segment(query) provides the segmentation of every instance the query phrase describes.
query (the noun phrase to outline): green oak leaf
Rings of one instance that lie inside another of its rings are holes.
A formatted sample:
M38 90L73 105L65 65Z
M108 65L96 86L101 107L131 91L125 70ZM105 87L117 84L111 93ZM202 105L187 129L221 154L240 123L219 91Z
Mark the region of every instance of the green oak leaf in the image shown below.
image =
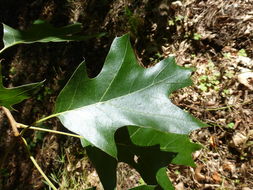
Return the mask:
M173 190L176 188L174 188L172 183L171 182L168 178L167 171L166 173L167 167L162 167L164 168L160 168L156 174L156 178L160 187L165 190Z
M117 158L117 150L114 138L114 134L116 130L123 126L137 126L145 128L151 128L165 133L186 134L195 129L205 125L186 112L174 105L168 98L169 94L180 88L191 85L192 83L189 77L192 74L190 69L177 66L173 57L166 58L154 66L149 68L144 68L138 64L133 50L130 43L129 34L124 36L115 38L108 54L104 65L100 73L96 78L88 78L84 62L80 64L58 97L56 103L55 114L49 117L57 116L66 128L82 136L89 142L113 157Z
M116 184L116 168L118 162L124 162L128 164L137 170L142 177L145 182L150 185L160 186L166 189L168 189L167 187L173 188L170 182L166 173L166 167L176 155L176 153L161 151L158 145L143 147L145 146L139 146L132 143L129 134L128 129L125 127L118 129L115 135L115 139L117 147L118 153L118 160L102 151L94 146L90 146L86 147L86 149L88 156L95 167L105 190L110 190L115 188Z
M114 158L97 148L87 145L87 152L89 157L96 169L103 185L105 189L112 189L116 184L116 171L117 163L121 161L129 164L137 170L143 178L146 183L154 185L154 184L158 185L164 189L174 189L166 174L166 166L171 163L173 164L194 166L194 162L192 159L192 153L202 147L200 145L190 142L187 135L171 134L163 133L152 129L130 126L132 127L124 127L117 130L115 137L116 144L118 152L118 160ZM139 165L135 161L135 157L142 160L146 165ZM153 168L151 171L143 170L146 168ZM145 176L151 176L152 180L147 179ZM165 160L165 162L156 159L165 159ZM158 144L160 148L156 148ZM167 160L169 157L172 160ZM159 163L164 163L160 166ZM151 155L144 155L149 154Z
M103 36L102 35L104 34L100 34L88 35L84 36L76 34L77 33L81 31L82 27L81 23L77 23L58 28L55 27L43 20L36 20L28 30L24 31L17 30L5 24L3 24L3 37L4 47L0 52L0 53L4 51L6 49L12 46L19 44L28 44L38 42L44 43L47 42L56 42L73 41L77 41L86 40L90 38Z
M3 86L1 70L1 65L0 68L0 106L3 106L9 109L13 109L12 106L21 102L25 99L29 98L33 92L34 92L43 84L43 80L42 82L33 83L20 86L11 88L6 88Z
M181 134L167 133L166 133L149 128L132 127L128 127L129 135L130 133L131 141L135 144L141 146L151 146L159 144L162 151L172 152L176 152L177 153L176 157L172 159L172 164L183 165L191 166L195 167L195 164L192 158L192 153L200 149L201 145L194 143L190 142L188 135Z

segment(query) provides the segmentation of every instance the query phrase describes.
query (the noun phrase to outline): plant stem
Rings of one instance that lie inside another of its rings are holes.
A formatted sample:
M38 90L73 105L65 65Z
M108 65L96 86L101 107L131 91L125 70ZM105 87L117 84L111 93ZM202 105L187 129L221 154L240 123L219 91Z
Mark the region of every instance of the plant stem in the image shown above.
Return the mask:
M58 112L57 114L53 114L39 120L35 122L34 123L34 124L38 124L52 118L57 116L58 114L59 116Z
M18 126L25 129L30 129L40 131L48 132L58 134L69 136L75 137L78 138L83 138L82 136L70 133L63 132L49 129L41 128L37 127L29 126L19 123L18 122Z
M236 105L231 105L222 107L214 108L204 109L207 111L214 111L218 110L229 109L235 106ZM241 103L242 106L252 102L252 100L248 100L248 101Z
M38 164L35 159L32 155L28 147L28 145L26 141L23 137L21 137L23 141L27 151L29 155L29 157L33 163L36 168L37 168L40 173L44 178L48 184L53 190L57 190L57 189L52 183L46 175Z
M35 159L32 155L28 147L28 145L26 141L20 134L18 130L19 129L17 129L20 124L18 124L15 120L13 116L9 110L9 109L6 108L2 106L2 108L7 117L9 121L11 126L14 133L14 136L19 137L19 139L23 139L22 140L31 160L35 166L47 182L50 187L54 190L58 190L57 189L52 183L37 163ZM27 128L29 128L28 125Z
M232 104L231 106L227 106L215 108L211 108L205 110L207 111L214 111L219 110L228 109L234 106Z
M4 48L0 50L0 54L2 54L2 52L6 49L8 48Z
M9 121L12 128L12 130L14 134L15 137L16 135L16 137L20 135L20 134L17 128L17 123L9 110L10 109L8 109L3 106L2 107L2 108Z

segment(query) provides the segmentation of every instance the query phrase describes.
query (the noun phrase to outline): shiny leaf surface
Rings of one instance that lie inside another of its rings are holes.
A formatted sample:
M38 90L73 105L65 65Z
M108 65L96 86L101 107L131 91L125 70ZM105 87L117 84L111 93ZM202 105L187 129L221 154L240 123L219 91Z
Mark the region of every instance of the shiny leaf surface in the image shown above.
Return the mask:
M174 58L170 57L149 68L143 68L138 64L133 50L130 43L129 36L125 35L114 40L102 70L98 76L94 78L89 78L86 72L85 64L81 63L74 73L69 81L61 92L57 99L55 113L53 116L57 116L66 128L82 136L89 142L113 157L117 158L117 150L114 138L115 131L123 126L137 126L145 128L150 128L164 133L185 134L204 125L186 112L171 103L168 98L169 94L176 90L191 84L189 77L191 74L191 70L176 65Z

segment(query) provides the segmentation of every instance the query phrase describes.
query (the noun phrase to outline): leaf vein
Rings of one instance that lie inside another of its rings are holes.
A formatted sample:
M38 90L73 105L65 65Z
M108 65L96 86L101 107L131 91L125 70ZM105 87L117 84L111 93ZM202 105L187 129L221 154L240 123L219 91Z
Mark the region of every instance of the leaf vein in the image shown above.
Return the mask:
M99 102L101 102L109 90L115 79L118 75L118 72L115 72L115 74L110 83L109 86L108 86L103 94L100 99ZM121 61L121 64L118 71L120 70L123 64L124 59L125 59L128 48L128 43L126 43L126 45L124 55Z

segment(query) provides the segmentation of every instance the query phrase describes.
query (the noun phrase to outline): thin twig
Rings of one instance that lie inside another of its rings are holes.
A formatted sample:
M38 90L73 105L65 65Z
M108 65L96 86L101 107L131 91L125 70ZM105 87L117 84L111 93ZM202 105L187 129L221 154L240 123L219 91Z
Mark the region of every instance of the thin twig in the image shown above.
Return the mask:
M204 110L208 111L216 111L225 109L229 109L235 107L235 105L229 105L227 106L215 108L210 108ZM245 105L252 102L252 100L247 100L249 101L246 101L242 103L241 102L241 106Z
M58 190L57 189L52 183L40 167L33 156L32 155L28 147L28 145L26 141L20 134L17 128L19 127L19 124L17 123L9 110L9 109L6 108L2 106L2 108L8 119L12 128L14 135L14 136L18 137L22 140L31 160L40 173L44 178L47 182L50 187L54 190ZM27 126L27 129L29 129L29 126Z
M235 106L232 105L231 106L227 106L215 108L210 108L204 110L208 111L214 111L226 109L229 109Z
M17 128L17 124L18 125L14 118L9 110L10 109L8 109L3 106L2 107L2 108L9 121L12 128L12 130L14 134L15 137L20 136L20 134Z

